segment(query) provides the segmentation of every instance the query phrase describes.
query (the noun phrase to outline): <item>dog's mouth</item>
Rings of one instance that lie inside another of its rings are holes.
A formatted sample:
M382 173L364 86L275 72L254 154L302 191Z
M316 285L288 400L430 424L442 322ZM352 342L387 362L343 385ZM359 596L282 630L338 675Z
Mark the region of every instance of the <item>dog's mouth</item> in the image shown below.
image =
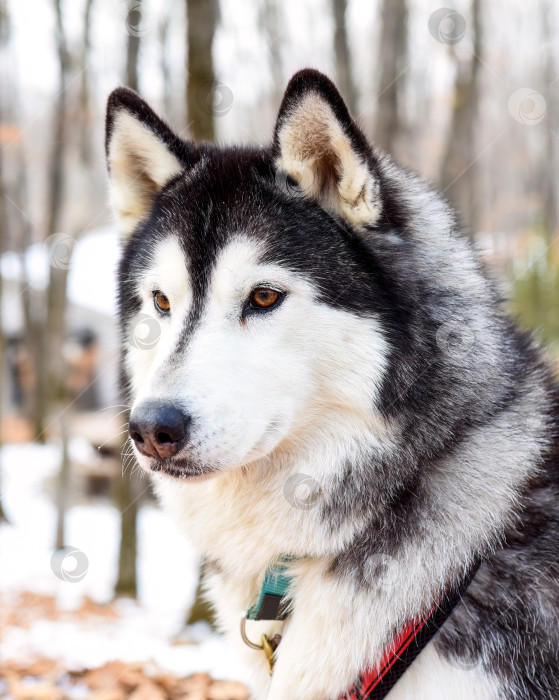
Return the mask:
M171 458L151 460L149 464L149 471L178 479L205 479L217 475L220 470L218 467L201 463L195 460L184 457Z

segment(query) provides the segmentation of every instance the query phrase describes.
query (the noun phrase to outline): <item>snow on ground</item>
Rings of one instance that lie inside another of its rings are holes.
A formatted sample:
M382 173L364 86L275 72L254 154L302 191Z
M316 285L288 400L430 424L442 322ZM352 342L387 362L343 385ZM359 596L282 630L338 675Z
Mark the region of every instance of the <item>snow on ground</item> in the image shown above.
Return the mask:
M112 660L153 662L164 671L182 676L197 672L206 672L217 678L246 680L246 671L221 638L202 624L189 629L187 633L189 643L176 644L197 584L197 557L162 511L151 505L142 506L139 513L138 562L139 593L138 602L125 599L112 600L118 558L119 514L114 506L102 501L84 502L71 507L67 515L67 543L78 551L75 557L52 559L56 522L55 508L49 494L54 491L54 480L58 469L59 451L56 445L8 445L1 450L3 501L10 523L0 525L0 595L5 603L27 591L37 596L54 596L58 609L70 611L80 609L85 597L109 606L110 615L90 615L82 620L77 616L61 615L59 619L35 619L27 626L14 624L3 631L1 659L28 660L32 658L47 657L65 664L68 669L91 668ZM26 596L26 606L33 607L33 596Z

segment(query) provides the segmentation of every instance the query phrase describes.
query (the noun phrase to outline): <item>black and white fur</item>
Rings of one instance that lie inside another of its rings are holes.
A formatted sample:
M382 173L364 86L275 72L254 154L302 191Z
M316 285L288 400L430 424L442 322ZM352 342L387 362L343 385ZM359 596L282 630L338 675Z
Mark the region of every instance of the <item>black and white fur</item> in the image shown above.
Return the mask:
M135 415L148 401L178 407L188 418L188 436L175 456L155 459L136 452L140 466L152 473L159 498L210 563L209 591L221 625L254 669L253 694L259 700L336 700L367 667L373 667L403 623L424 611L482 555L483 564L452 617L387 697L391 700L557 700L559 696L559 398L549 370L529 338L516 330L469 242L460 236L452 210L429 186L368 144L332 83L315 70L297 72L285 92L271 147L240 148L188 143L178 138L134 92L120 87L108 99L106 148L114 202L125 245L120 267L119 310L123 341L122 380ZM263 654L243 646L238 631L241 615L256 599L266 567L280 554L294 555L291 615L284 623L250 623L248 630L255 640L278 629L283 634L271 680ZM282 291L282 303L266 313L246 313L251 290L263 284ZM139 346L129 340L139 319L150 319L157 328L157 341ZM289 492L301 474L315 488L310 507L299 507ZM170 301L171 312L163 316L154 308L153 293L159 289Z

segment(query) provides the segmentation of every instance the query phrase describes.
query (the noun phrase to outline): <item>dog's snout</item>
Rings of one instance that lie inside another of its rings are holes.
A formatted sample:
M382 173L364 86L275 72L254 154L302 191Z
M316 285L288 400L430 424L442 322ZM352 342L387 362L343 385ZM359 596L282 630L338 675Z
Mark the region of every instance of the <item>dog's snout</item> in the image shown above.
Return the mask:
M130 418L129 427L129 433L137 448L142 454L155 458L162 458L174 456L184 444L190 419L183 411L171 404L158 402L145 402L137 407Z

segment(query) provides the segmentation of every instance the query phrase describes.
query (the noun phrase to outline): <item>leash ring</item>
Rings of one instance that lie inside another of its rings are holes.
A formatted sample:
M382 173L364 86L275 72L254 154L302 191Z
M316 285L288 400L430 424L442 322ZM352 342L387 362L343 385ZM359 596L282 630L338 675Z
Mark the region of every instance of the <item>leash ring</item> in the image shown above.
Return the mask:
M246 613L241 619L240 628L241 637L244 643L249 647L255 650L263 650L264 646L261 644L256 644L249 639L246 633L246 622L248 618Z

